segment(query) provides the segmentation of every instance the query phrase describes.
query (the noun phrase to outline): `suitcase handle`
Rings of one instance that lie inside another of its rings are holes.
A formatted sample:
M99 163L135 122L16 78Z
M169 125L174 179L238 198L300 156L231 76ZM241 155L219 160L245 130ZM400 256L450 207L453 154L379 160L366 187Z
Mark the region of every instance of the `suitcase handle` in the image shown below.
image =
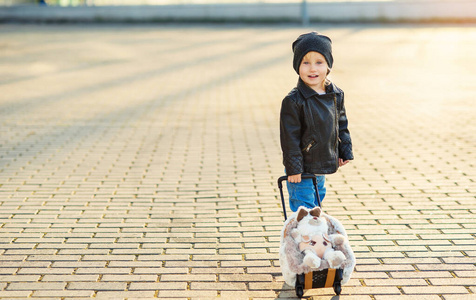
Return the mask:
M284 217L285 221L287 218L283 191L283 187L282 182L288 180L288 176L281 176L277 181L280 192L281 200L283 209ZM317 177L313 174L309 174L305 173L301 175L301 180L308 179L312 179L316 192L316 195L318 206L321 207L321 203L318 191L317 182Z
M317 179L315 175L311 174L309 174L305 173L301 175L301 179L312 179L316 186L317 184ZM281 189L282 187L282 181L286 181L288 180L288 176L281 176L278 180L278 185Z

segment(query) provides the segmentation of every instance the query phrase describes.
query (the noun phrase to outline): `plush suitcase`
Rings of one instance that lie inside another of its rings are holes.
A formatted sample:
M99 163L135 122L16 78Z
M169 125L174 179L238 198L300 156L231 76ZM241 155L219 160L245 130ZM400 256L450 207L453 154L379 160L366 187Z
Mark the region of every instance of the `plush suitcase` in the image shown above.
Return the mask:
M343 269L333 269L329 268L329 269L320 270L308 272L309 273L296 274L295 290L297 297L302 298L305 289L328 288L332 287L337 295L341 295L341 283L343 275ZM287 176L283 176L278 179L278 185L280 192L281 199L285 222L287 219L286 209L283 191L282 182L287 180ZM312 179L316 192L317 203L321 208L321 202L319 198L316 176L311 174L304 174L300 177L303 179Z

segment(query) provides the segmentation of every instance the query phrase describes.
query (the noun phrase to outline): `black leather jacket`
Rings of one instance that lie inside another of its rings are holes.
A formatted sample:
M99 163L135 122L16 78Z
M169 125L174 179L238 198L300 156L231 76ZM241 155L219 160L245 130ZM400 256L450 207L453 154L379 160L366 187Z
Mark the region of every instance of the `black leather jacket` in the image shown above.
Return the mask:
M299 78L298 85L283 99L280 116L280 132L281 146L283 153L283 162L287 175L292 175L304 173L321 174L331 174L336 172L339 166L338 159L353 160L352 146L344 104L344 92L332 83L326 86L326 94L319 95Z

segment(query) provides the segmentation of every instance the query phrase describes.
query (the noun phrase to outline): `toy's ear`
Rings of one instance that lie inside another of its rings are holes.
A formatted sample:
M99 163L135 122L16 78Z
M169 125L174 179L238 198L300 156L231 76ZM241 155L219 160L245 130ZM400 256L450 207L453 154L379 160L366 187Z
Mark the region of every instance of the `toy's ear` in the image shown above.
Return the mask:
M319 217L321 213L321 209L320 207L316 207L314 208L310 211L310 214L315 217Z
M307 209L306 211L304 208L300 208L297 216L296 219L298 222L302 220L304 217L308 215Z

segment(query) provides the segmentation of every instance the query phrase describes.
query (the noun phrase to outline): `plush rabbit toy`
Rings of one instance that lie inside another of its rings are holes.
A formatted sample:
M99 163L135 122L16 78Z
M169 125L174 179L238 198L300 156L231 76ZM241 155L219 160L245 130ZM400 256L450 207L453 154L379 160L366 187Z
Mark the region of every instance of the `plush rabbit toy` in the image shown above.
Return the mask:
M297 218L298 224L297 228L290 231L292 236L298 244L299 250L305 254L303 262L308 266L312 268L319 268L321 264L322 259L326 260L331 268L339 268L346 258L342 251L334 250L333 246L344 243L345 237L341 234L334 234L329 237L328 232L329 228L326 219L320 217L321 209L317 207L308 212L306 209L301 207L298 211L298 215Z
M355 257L347 239L347 235L344 228L337 219L323 213L319 207L312 209L301 207L286 221L281 234L280 263L284 279L288 285L294 286L297 274L307 273L313 270L320 270L328 268L344 268L342 284L345 284L349 279L355 265Z

